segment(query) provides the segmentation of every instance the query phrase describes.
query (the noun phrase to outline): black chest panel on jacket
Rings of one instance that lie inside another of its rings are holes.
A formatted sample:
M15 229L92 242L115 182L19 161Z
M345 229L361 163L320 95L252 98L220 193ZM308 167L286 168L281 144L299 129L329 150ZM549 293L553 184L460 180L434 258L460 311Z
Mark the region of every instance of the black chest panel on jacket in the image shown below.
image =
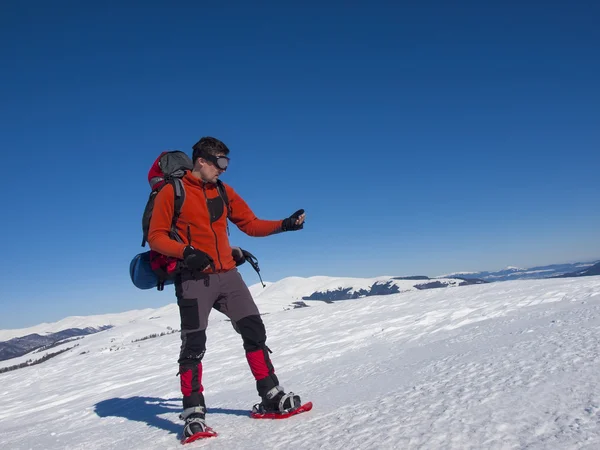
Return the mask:
M210 217L211 224L215 222L223 215L224 209L224 203L221 197L219 196L212 199L207 199L207 206Z

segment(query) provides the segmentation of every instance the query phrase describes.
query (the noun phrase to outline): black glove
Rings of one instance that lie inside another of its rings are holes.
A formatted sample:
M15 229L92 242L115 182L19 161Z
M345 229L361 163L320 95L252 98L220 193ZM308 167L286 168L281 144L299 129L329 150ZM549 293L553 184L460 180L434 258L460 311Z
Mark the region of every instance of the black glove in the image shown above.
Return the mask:
M236 266L239 266L245 263L248 259L252 260L253 259L257 259L251 253L238 247L232 247L232 255L236 263Z
M231 247L232 249L232 256L235 260L236 266L239 266L246 262L246 257L245 259L244 251L239 247Z
M187 246L184 250L183 255L184 263L188 268L196 270L203 270L210 266L214 271L215 269L214 260L207 254L200 250L195 249L191 246Z
M294 231L299 230L303 228L304 223L299 225L295 223L301 215L304 214L304 210L300 209L294 213L289 217L283 220L282 225L282 231Z

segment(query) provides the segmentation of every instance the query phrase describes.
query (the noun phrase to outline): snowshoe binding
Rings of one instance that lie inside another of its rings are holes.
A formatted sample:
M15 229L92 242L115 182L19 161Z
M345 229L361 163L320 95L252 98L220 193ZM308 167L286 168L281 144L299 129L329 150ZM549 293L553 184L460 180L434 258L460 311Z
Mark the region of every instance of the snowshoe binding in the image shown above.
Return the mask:
M312 402L302 405L300 397L292 392L286 393L280 386L276 386L266 394L261 403L255 404L252 410L251 417L256 418L286 418L312 409Z
M181 441L182 444L186 444L199 439L217 436L217 433L211 428L206 425L205 418L205 409L200 406L194 408L190 408L184 411L180 416L181 419L185 421L183 433L183 438Z

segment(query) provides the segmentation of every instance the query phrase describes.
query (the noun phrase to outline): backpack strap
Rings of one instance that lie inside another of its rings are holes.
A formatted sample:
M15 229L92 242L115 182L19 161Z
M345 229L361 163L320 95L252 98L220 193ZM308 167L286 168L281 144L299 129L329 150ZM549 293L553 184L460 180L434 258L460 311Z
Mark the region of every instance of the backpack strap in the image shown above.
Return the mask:
M224 202L227 209L227 217L229 218L231 214L231 211L228 197L226 189L224 183L219 179L217 179L217 184L216 182L218 192L220 197L221 197ZM230 235L229 224L230 223L226 222L227 233L228 237Z
M152 215L154 205L154 201L158 191L150 191L149 198L146 204L142 219L142 226L143 236L141 246L144 247L147 241L149 228L150 219Z
M226 189L224 183L219 179L218 179L216 184L217 186L218 192L220 196L224 202L227 209L228 217L229 217L231 212L230 209L229 201Z
M181 243L183 242L177 231L176 225L180 215L181 211L185 198L185 189L182 180L179 178L174 178L168 181L172 184L174 195L174 211L172 219L171 228L171 232L172 238Z

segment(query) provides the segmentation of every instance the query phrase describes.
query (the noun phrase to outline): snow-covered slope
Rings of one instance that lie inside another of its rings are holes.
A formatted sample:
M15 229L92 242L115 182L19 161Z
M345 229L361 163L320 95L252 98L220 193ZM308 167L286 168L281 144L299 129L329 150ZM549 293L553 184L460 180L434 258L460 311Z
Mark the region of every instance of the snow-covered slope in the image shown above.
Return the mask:
M223 316L211 315L203 382L209 409L208 422L221 434L212 440L190 444L189 448L234 449L417 449L600 449L600 364L600 277L507 282L370 297L264 315L275 367L283 385L315 403L314 411L285 421L258 421L248 418L248 410L257 398L239 338ZM141 341L135 340L179 324L174 304L77 341L80 346L42 364L0 374L0 449L179 449L180 405L176 361L180 343L177 333ZM302 295L287 290L276 295Z
M286 278L275 283L266 283L266 289L260 283L250 286L250 290L262 313L278 312L293 308L293 303L316 292L340 289L348 289L351 293L364 289L368 289L377 283L387 283L391 286L396 286L400 292L416 290L419 285L427 284L427 280L408 281L395 279L389 276L385 276L373 278L354 278L317 276L308 278L294 277ZM31 327L22 329L0 330L0 342L34 333L43 334L52 333L71 328L95 328L105 325L117 326L151 317L165 312L151 309L129 311L122 313L88 316L73 316L54 323L45 323ZM177 311L174 294L165 290L165 303L169 303L165 308L172 313ZM456 287L463 281L450 278L436 280L449 287ZM313 301L313 306L323 303Z

